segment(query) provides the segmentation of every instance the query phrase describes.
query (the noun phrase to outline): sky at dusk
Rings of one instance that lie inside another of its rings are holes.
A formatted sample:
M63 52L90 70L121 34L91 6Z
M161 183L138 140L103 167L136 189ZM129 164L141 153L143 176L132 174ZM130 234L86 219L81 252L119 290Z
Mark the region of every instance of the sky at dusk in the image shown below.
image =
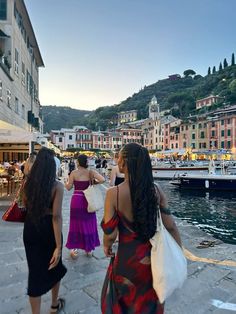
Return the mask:
M225 58L230 64L232 52L236 53L236 42L235 37L236 21L235 17L236 7L236 0L111 0L25 0L26 5L35 33L45 65L40 71L40 100L42 105L51 105L68 106L78 109L87 109L92 110L100 106L117 104L138 91L145 85L149 85L176 73L182 74L185 69L193 69L197 74L206 75L209 66L218 68L220 62Z

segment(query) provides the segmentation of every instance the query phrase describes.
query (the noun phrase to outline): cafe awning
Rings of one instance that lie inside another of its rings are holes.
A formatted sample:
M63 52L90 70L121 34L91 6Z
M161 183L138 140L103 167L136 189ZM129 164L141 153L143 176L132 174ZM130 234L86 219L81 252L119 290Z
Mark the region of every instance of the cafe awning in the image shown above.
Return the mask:
M0 29L0 38L8 38L11 37L6 34Z
M1 144L6 143L28 143L32 141L35 141L36 135L35 133L32 133L26 130L16 126L8 123L4 121L0 120L0 142Z

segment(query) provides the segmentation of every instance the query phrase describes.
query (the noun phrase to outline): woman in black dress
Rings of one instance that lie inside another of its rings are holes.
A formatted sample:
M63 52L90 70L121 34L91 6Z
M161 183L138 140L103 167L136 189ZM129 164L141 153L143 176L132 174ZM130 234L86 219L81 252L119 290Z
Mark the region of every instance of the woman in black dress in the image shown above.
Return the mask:
M66 269L62 263L61 255L62 251L62 203L64 188L62 184L56 180L56 166L54 158L54 152L46 148L42 148L39 152L28 177L24 187L24 201L27 211L27 215L24 227L23 237L29 271L28 282L28 293L32 311L33 314L40 314L41 296L51 290L52 294L52 298L51 313L57 313L63 308L65 300L58 297L60 281L66 273Z

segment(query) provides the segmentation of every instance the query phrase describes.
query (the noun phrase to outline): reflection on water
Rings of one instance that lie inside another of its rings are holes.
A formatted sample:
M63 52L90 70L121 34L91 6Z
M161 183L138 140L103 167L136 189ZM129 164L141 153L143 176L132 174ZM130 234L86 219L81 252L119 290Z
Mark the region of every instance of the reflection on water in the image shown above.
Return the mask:
M159 181L159 183L167 195L170 209L174 215L195 225L209 234L227 243L236 244L236 193L215 191L211 192L185 190L181 190L173 186L167 181Z

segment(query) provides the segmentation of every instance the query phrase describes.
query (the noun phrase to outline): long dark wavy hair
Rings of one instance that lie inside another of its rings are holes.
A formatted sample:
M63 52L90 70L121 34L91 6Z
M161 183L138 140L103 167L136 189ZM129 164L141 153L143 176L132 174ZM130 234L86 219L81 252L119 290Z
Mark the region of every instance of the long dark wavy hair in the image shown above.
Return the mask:
M24 187L24 193L25 203L27 210L27 214L36 224L40 219L46 212L51 206L52 198L52 191L56 178L56 164L54 158L54 152L51 150L46 148L42 148L37 155L36 159L31 169L28 177Z
M134 223L134 231L137 232L139 238L148 241L155 233L157 225L157 214L159 203L159 198L157 194L153 179L151 162L148 151L147 149L140 145L135 143L129 143L122 148L120 152L126 163L128 169L129 183L132 204Z

